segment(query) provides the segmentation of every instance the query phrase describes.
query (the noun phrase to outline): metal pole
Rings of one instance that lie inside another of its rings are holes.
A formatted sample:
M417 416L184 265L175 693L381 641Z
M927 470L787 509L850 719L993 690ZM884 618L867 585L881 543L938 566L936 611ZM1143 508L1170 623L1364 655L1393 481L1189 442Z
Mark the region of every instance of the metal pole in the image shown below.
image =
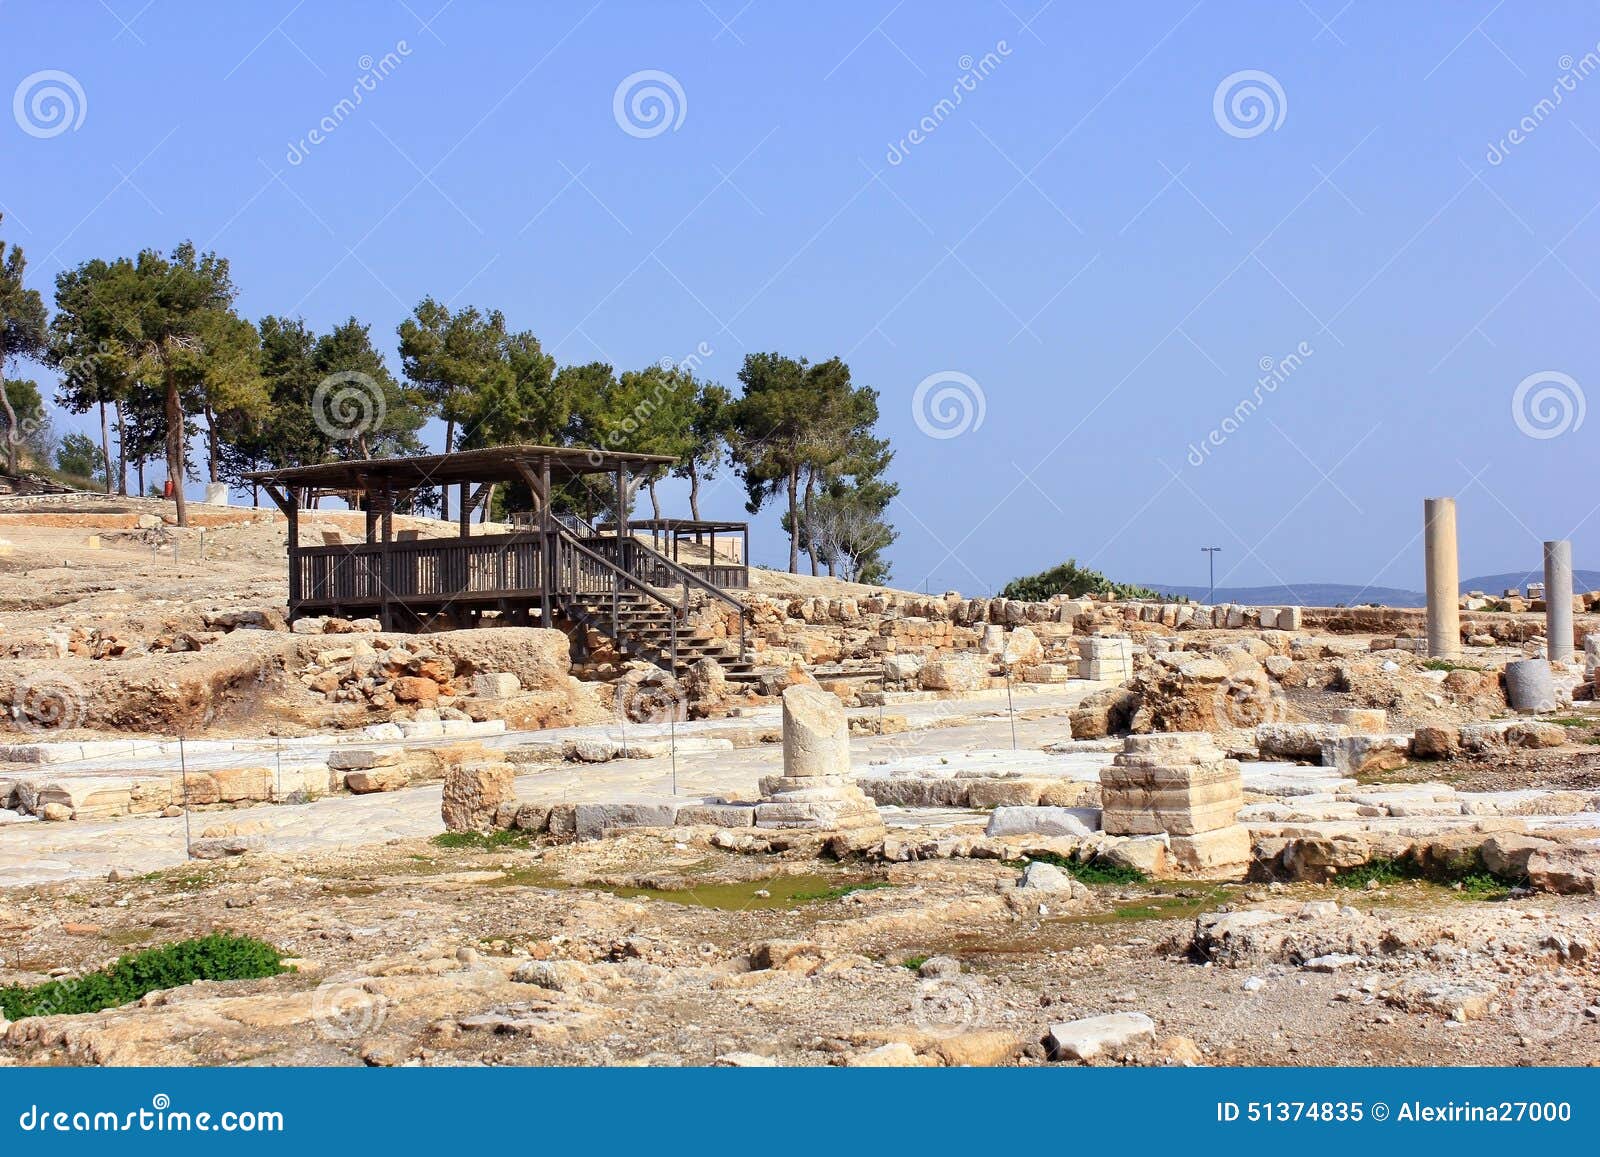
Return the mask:
M184 738L181 734L178 738L180 761L180 770L183 792L185 829L186 859L192 858L192 836L189 805L189 786L188 784Z
M1012 695L1012 682L1011 669L1007 665L1005 673L1012 746L1014 751L1018 749L1014 703Z
M1215 587L1215 575L1214 570L1215 554L1223 548L1217 547L1202 547L1202 551L1208 554L1209 576L1208 605L1214 603Z

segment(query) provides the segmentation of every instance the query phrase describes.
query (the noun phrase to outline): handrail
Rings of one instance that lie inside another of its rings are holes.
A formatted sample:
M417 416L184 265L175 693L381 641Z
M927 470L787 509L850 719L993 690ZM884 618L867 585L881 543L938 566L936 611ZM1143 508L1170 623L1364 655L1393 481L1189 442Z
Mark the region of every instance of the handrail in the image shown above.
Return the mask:
M743 603L709 581L656 551L651 547L636 539L631 539L630 550L642 551L686 583L696 585L740 611L742 617L751 614L749 608Z
M669 599L620 567L575 539L564 530L558 527L553 529L552 536L557 542L563 542L574 550L616 574L632 588L640 590L648 597L655 600L672 612L669 616L671 673L676 676L678 657L677 625L679 617L683 612ZM612 591L612 637L620 646L623 642L618 621L617 589Z
M642 551L683 581L685 589L684 604L684 614L688 609L688 587L692 584L702 588L735 608L739 613L739 654L741 661L748 657L746 634L746 622L753 619L753 613L747 605L708 581L629 535L627 539L630 551ZM621 544L623 540L619 539L619 554L622 548Z
M587 547L563 530L556 530L555 537L594 561L627 580L630 587L637 588L649 597L671 610L677 612L681 610L674 602L644 582L636 576Z

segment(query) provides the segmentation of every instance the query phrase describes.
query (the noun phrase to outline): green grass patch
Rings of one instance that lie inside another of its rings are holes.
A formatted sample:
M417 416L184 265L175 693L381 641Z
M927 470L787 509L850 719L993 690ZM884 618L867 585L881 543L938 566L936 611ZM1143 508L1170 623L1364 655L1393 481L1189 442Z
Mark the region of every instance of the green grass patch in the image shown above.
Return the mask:
M1423 879L1422 872L1412 861L1383 857L1379 857L1353 867L1339 871L1333 878L1333 883L1344 888L1363 889L1373 882L1380 886L1386 886Z
M1426 670L1448 672L1458 670L1482 671L1482 668L1473 665L1459 663L1444 659L1430 658L1422 662L1421 666Z
M922 965L932 957L926 954L921 954L908 957L900 962L902 967L914 972L919 971Z
M1119 885L1145 883L1148 878L1138 869L1095 860L1079 861L1054 853L1044 853L1024 860L1006 862L1008 866L1022 871L1030 861L1050 864L1066 872L1083 883L1093 885Z
M32 1016L91 1013L131 1003L151 992L181 986L197 980L231 980L268 978L286 972L280 952L267 943L247 937L218 934L124 955L108 968L72 979L0 988L0 1011L11 1020Z
M817 891L805 891L793 893L789 898L796 902L830 901L838 899L855 892L878 890L895 886L887 881L864 881L840 885Z
M1459 878L1456 882L1459 891L1472 899L1483 900L1498 900L1507 898L1513 885L1509 882L1486 871L1469 873Z
M1547 721L1567 728L1585 727L1600 721L1592 718L1573 717L1555 718Z
M446 832L432 837L430 841L434 846L445 849L487 851L527 848L533 845L533 833L515 830L501 829L488 834L476 832Z
M1374 880L1380 887L1412 882L1427 882L1454 889L1471 899L1504 899L1520 881L1501 878L1480 867L1427 873L1411 859L1379 858L1335 874L1332 882L1338 886L1354 889L1364 889Z

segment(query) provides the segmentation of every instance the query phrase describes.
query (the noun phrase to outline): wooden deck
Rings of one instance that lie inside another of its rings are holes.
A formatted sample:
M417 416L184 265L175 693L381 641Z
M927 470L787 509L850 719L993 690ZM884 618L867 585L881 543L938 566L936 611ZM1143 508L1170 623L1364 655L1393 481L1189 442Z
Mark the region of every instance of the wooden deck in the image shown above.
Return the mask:
M291 548L289 553L291 617L330 613L359 617L382 617L386 608L401 607L420 614L437 613L451 607L508 611L542 609L547 597L592 599L611 595L631 579L665 591L684 585L683 571L720 590L748 588L748 567L732 563L673 563L636 540L605 535L581 539L559 532L532 530L496 535L432 538Z

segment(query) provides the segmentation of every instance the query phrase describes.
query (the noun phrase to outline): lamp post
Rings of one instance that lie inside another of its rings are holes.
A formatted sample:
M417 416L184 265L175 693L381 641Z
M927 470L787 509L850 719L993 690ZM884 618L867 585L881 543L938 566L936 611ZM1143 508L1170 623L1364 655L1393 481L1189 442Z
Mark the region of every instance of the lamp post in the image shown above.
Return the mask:
M1208 554L1210 580L1208 598L1208 605L1214 603L1215 579L1214 565L1215 554L1223 548L1212 546L1201 548L1203 552Z

